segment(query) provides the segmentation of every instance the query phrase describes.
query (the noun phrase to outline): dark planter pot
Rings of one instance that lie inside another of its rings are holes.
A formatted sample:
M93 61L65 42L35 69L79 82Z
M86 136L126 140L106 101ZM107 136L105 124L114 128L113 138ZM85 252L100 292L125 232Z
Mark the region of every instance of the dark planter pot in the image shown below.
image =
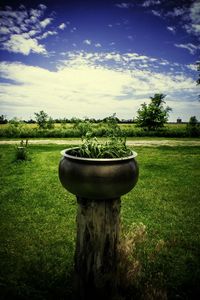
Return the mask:
M72 149L62 150L63 157L61 160L59 166L59 177L62 184L69 192L79 197L90 199L112 199L117 198L129 192L136 184L138 179L139 171L138 165L135 159L137 153L133 151L131 156L121 158L97 159L77 157L70 155Z

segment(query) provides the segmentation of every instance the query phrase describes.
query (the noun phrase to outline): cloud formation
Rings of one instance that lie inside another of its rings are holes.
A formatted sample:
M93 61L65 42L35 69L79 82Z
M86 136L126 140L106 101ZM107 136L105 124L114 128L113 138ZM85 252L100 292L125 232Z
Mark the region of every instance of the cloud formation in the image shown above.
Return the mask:
M4 79L10 82L0 84L2 92L0 98L3 110L12 116L16 115L20 116L23 110L23 116L28 118L36 112L42 109L46 111L54 117L70 117L74 116L81 117L88 115L91 117L104 117L115 112L121 118L132 118L141 104L148 101L149 97L158 91L168 95L166 101L173 108L174 119L181 115L182 110L187 111L186 116L191 116L198 103L191 100L191 95L195 96L198 94L196 85L193 79L184 75L180 72L176 74L168 72L150 71L149 67L153 64L158 66L165 63L162 67L171 63L158 60L154 58L133 53L120 54L115 52L109 53L87 53L82 51L68 53L67 59L60 62L55 71L50 71L44 68L30 66L20 63L1 63L1 74ZM145 63L149 68L141 67Z
M50 25L54 18L43 18L47 7L43 4L39 4L35 9L31 8L28 11L24 5L20 5L19 10L12 10L12 8L8 6L3 10L0 11L0 15L1 27L0 32L2 36L0 43L0 48L11 52L16 53L20 53L24 55L28 55L31 53L35 53L45 55L47 55L47 51L44 44L40 44L39 40L46 38L51 35L57 34L57 31L46 31L46 27Z
M64 30L66 28L66 24L64 23L60 24L58 27L59 29Z
M147 0L143 2L142 6L144 7L148 7L161 4L161 1L159 0Z
M82 42L84 43L82 44L91 45L92 42L90 41L92 40L86 39Z
M121 3L115 4L115 6L119 8L126 9L130 8L134 5L131 3L127 3L123 2Z
M47 54L47 52L44 46L40 44L37 43L39 42L35 39L29 38L31 37L27 38L25 36L16 34L13 34L8 41L4 42L2 47L10 52L19 53L21 53L25 55L29 55L30 53L30 52L42 54Z
M175 44L176 47L185 49L189 51L190 53L190 54L194 55L197 51L198 50L200 50L200 46L197 46L191 43L186 43L188 44Z
M198 1L196 1L191 5L189 13L190 20L189 24L186 25L185 28L188 33L196 35L199 39L200 42L200 2Z
M171 26L167 26L167 28L170 32L175 33L176 32L175 27Z

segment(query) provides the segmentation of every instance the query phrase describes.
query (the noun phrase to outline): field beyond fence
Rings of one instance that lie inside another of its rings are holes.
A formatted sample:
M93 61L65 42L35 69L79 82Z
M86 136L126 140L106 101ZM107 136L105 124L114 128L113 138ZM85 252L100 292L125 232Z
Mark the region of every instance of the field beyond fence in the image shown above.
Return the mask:
M81 130L75 127L74 124L54 124L53 128L49 129L41 129L35 124L30 124L21 123L17 124L0 124L0 138L48 138L52 137L57 138L70 138L81 137ZM158 130L153 131L149 131L139 128L134 124L119 124L123 135L127 137L183 137L200 137L200 131L199 126L191 130L191 128L188 129L187 124L167 124L162 128ZM108 125L102 122L97 124L91 124L92 134L97 137L103 137L107 135L109 131Z

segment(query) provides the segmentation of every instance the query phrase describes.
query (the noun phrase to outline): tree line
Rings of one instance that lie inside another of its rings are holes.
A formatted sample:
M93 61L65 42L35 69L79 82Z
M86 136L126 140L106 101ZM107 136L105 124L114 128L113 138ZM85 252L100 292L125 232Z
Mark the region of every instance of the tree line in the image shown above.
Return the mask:
M54 128L54 123L70 123L77 124L84 121L85 122L96 123L105 122L109 121L109 118L113 118L117 123L135 123L139 127L149 131L154 131L164 127L164 125L168 122L169 114L172 110L169 106L165 106L165 99L166 95L157 93L149 99L151 100L149 104L145 103L141 104L140 108L138 109L136 118L127 120L121 120L114 114L110 117L107 117L103 119L85 118L84 120L74 117L70 119L54 119L48 116L48 114L42 110L39 112L35 112L35 120L31 119L25 123L37 123L40 129L50 129ZM188 124L193 128L199 125L196 116L191 116ZM4 124L8 123L8 121L4 115L0 115L0 124ZM14 118L9 121L12 124L19 122L18 118ZM197 80L197 84L200 84L200 80Z

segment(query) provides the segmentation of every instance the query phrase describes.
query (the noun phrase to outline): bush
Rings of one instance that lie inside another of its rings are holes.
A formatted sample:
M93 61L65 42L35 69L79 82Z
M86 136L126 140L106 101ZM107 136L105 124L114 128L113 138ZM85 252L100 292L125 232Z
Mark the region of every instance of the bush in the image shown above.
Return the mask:
M27 138L25 142L22 140L21 139L20 145L16 147L16 153L15 151L16 160L18 160L19 162L19 160L23 161L28 159L28 141Z
M200 124L199 124L197 119L196 116L192 116L190 119L188 124L187 125L187 131L188 135L192 137L196 137L200 136Z

